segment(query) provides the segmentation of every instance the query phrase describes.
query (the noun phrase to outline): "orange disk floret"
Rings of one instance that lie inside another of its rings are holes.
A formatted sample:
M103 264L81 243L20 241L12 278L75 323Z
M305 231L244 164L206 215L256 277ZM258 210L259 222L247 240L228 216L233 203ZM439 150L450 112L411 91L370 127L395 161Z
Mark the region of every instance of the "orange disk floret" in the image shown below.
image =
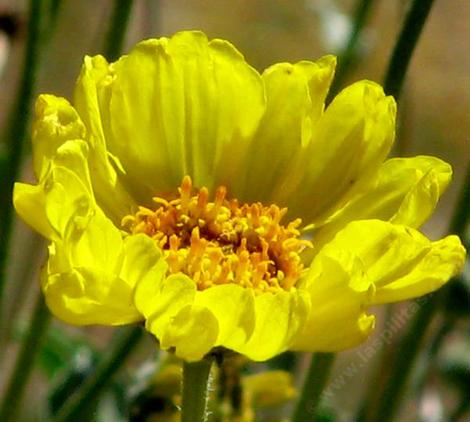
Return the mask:
M237 199L227 200L226 195L226 188L222 186L216 190L213 202L209 202L209 191L204 187L194 196L191 177L185 176L179 189L179 198L169 201L159 197L153 198L158 207L154 210L141 206L135 215L126 216L122 222L132 234L144 233L153 238L164 253L170 273L182 272L194 280L199 290L205 289L218 284L234 283L254 289L256 293L291 289L300 277L303 265L299 254L307 247L312 247L310 242L299 239L301 219L297 219L285 225L279 223L288 210L274 205L264 206L260 203L238 205Z

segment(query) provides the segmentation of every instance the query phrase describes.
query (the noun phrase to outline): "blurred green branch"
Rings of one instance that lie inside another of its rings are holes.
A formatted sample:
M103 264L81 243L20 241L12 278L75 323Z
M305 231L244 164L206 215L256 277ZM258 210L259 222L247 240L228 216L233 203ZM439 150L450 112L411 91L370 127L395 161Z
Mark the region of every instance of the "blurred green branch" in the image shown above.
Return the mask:
M35 359L41 345L47 327L50 321L50 314L47 308L41 291L39 290L36 295L36 303L32 314L32 318L25 338L22 343L12 372L9 379L0 407L0 421L5 422L18 420L16 417L24 392L30 374L35 363Z
M357 58L357 53L358 43L363 32L366 23L371 13L374 0L358 0L353 18L353 25L349 37L345 46L339 55L336 73L329 91L327 103L329 103L339 91L343 85L344 81L354 64Z
M46 44L50 42L56 30L58 21L59 13L61 8L63 4L63 0L49 0L49 4L46 15L47 21L44 22L43 27L44 34L43 37L43 43Z
M384 80L384 89L387 95L392 95L398 101L410 62L419 38L430 11L433 4L434 0L413 0L404 22L391 56Z
M11 236L13 217L12 195L14 183L17 179L20 171L25 139L26 138L39 66L42 43L42 32L44 16L44 2L40 0L29 0L29 13L28 30L23 67L21 74L18 94L7 121L7 125L3 140L5 151L0 158L0 282L0 309L3 309L3 300L6 278L7 261Z
M312 356L309 368L305 380L303 388L292 417L292 422L301 422L315 420L315 416L317 412L321 397L321 395L328 381L331 370L333 366L336 354L332 353L314 353Z
M122 52L128 25L130 19L133 0L114 0L114 6L111 18L111 23L107 32L103 52L108 61L113 61L117 60Z
M0 342L4 351L3 343L8 337L3 316L4 294L6 280L7 264L13 221L12 191L14 183L20 172L25 139L27 135L30 116L39 67L45 43L52 35L60 8L61 0L51 0L51 4L40 0L29 0L28 29L23 67L20 78L18 93L8 119L3 141L5 149L0 158L0 290L0 312L2 316L0 326ZM0 421L14 420L19 407L42 340L49 322L49 314L40 290L36 296L36 302L26 336L22 342L0 406Z

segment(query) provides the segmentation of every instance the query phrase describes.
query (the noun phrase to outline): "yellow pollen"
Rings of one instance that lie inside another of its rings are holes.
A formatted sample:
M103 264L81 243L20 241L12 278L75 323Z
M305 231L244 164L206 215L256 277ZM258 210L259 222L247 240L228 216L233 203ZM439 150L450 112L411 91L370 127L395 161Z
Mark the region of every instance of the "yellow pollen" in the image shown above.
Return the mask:
M299 239L301 220L297 219L285 225L279 223L288 210L274 205L264 206L260 203L246 204L240 205L236 199L227 200L227 189L223 185L216 190L213 202L209 202L209 192L204 186L194 196L191 177L185 176L179 189L179 198L170 201L159 197L153 198L156 208L152 209L140 206L136 213L123 218L122 223L131 234L143 233L151 237L163 251L170 274L182 272L194 280L200 291L215 285L233 283L252 289L257 293L290 290L300 278L303 268L300 253L306 248L312 247L311 242Z

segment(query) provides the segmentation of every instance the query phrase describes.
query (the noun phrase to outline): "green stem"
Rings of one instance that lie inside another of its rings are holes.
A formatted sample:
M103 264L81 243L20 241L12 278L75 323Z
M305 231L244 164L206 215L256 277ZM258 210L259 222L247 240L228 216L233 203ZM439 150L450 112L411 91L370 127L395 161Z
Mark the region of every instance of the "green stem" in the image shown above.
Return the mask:
M44 17L42 0L30 0L29 5L28 30L23 66L17 98L10 113L4 137L4 144L6 148L6 152L0 163L0 255L0 309L3 302L3 297L6 274L6 267L12 228L13 218L12 195L14 182L18 178L23 152L24 139L26 138L32 101L36 84L41 48L41 28Z
M114 61L118 59L122 51L125 38L126 31L129 23L132 5L133 5L133 0L114 0L114 6L112 14L111 21L106 37L103 52L104 56L110 61Z
M183 368L183 384L182 411L181 422L205 422L207 418L208 388L209 384L210 371L213 358L206 358L200 361L188 363L184 361Z
M17 420L15 417L21 403L24 391L26 385L35 362L35 358L39 350L50 319L50 315L44 301L42 291L38 291L36 301L29 329L23 342L15 363L12 373L6 388L0 408L0 421L5 422Z
M330 89L327 102L329 103L339 91L357 56L357 45L373 6L374 0L358 0L354 14L353 21L353 26L345 47L338 57L338 62L334 80Z
M301 394L292 418L292 422L302 422L314 420L315 415L321 398L321 395L328 380L335 358L335 353L315 353L312 356L308 371Z
M143 329L139 326L125 329L119 336L113 349L98 365L94 373L88 378L85 381L78 391L68 399L53 420L57 422L80 420L80 418L99 397L103 393L113 377L122 367L126 359L133 351L143 335Z
M398 100L410 61L413 54L419 38L432 6L434 0L413 0L392 53L388 68L385 75L384 82L384 89L387 95L391 95Z

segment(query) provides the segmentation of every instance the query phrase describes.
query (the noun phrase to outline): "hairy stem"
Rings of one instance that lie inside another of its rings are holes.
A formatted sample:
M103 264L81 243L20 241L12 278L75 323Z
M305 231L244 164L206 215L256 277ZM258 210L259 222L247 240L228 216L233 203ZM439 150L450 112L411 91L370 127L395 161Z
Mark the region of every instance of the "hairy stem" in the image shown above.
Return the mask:
M182 411L181 422L203 422L207 421L207 414L208 392L210 372L212 364L212 358L206 358L200 361L188 363L186 361L183 366L183 388Z

